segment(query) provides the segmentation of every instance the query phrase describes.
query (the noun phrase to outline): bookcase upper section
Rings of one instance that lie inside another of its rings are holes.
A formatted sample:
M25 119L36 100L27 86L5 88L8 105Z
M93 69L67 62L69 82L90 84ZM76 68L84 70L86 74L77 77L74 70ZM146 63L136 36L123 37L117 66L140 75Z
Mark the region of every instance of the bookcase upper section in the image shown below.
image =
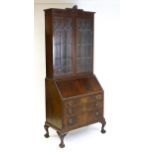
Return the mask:
M89 12L81 10L76 8L70 9L66 8L68 9L48 9L44 10L45 12L45 17L46 51L46 77L51 78L58 78L72 76L77 76L83 74L93 74L93 49L94 27L94 12Z

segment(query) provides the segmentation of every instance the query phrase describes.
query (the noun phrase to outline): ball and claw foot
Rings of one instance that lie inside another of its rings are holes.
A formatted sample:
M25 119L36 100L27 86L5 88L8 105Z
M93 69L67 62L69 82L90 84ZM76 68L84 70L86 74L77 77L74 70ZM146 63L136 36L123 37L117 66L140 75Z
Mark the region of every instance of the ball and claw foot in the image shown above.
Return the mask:
M49 134L45 133L47 134L44 134L44 136L45 138L49 138Z
M103 127L101 130L101 133L106 133L106 129L105 131Z
M64 148L65 146L65 144L64 143L60 143L59 146L60 148Z
M106 130L104 128L106 124L105 120L103 123L102 121L101 133L106 133Z
M49 138L49 131L48 130L49 126L45 125L44 127L46 132L44 136L45 138Z
M61 141L59 145L60 148L64 148L65 146L64 142L64 138L66 135L66 133L61 133L57 131L58 136L59 136Z

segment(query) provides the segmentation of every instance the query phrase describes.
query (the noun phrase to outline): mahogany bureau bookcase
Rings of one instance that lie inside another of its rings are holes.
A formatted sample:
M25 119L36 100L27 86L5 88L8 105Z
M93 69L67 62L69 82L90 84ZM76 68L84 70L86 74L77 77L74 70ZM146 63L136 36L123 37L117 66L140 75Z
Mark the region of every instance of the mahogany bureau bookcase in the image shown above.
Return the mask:
M45 12L45 28L46 50L46 76L45 83L46 91L45 89L46 97L46 121L44 127L46 131L45 137L48 138L49 134L48 128L51 127L56 130L61 141L59 146L62 148L64 147L64 138L67 133L72 130L94 123L98 122L102 123L101 133L105 133L104 126L105 126L104 111L104 93L102 88L98 81L93 72L93 50L94 28L94 12L90 12L81 10L74 6L73 8L59 9L55 9L53 8L44 10Z

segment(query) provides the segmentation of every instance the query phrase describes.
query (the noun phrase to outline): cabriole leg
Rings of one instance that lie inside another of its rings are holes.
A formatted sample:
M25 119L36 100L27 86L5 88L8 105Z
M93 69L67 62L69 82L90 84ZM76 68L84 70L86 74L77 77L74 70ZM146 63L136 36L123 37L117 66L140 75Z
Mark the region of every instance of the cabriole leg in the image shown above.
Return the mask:
M48 127L45 123L44 128L46 132L44 136L47 138L49 137L49 130L48 132L49 125Z
M61 147L59 148L64 148L65 146L64 142L64 138L66 135L66 133L60 133L58 130L57 132L58 136L59 136L61 141L59 145Z
M101 133L105 133L106 131L104 128L106 124L105 118L101 123L102 123L101 132Z

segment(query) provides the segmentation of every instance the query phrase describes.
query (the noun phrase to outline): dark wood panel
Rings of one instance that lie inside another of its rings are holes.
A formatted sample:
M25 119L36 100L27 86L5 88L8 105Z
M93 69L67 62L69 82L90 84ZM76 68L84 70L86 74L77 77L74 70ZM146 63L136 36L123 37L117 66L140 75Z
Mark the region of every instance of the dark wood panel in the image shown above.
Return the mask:
M45 37L46 53L46 77L53 77L53 68L52 63L53 65L53 58L52 60L53 55L52 52L53 44L51 44L53 39L52 34L52 15L50 14L45 13Z
M62 80L58 80L56 83L60 92L64 98L69 97L76 96L78 95L91 93L95 92L102 91L102 89L95 77L86 77L88 78L72 79Z
M55 82L54 81L50 79L46 79L46 122L47 122L60 129L62 128L62 108L61 99L57 89L55 85Z

